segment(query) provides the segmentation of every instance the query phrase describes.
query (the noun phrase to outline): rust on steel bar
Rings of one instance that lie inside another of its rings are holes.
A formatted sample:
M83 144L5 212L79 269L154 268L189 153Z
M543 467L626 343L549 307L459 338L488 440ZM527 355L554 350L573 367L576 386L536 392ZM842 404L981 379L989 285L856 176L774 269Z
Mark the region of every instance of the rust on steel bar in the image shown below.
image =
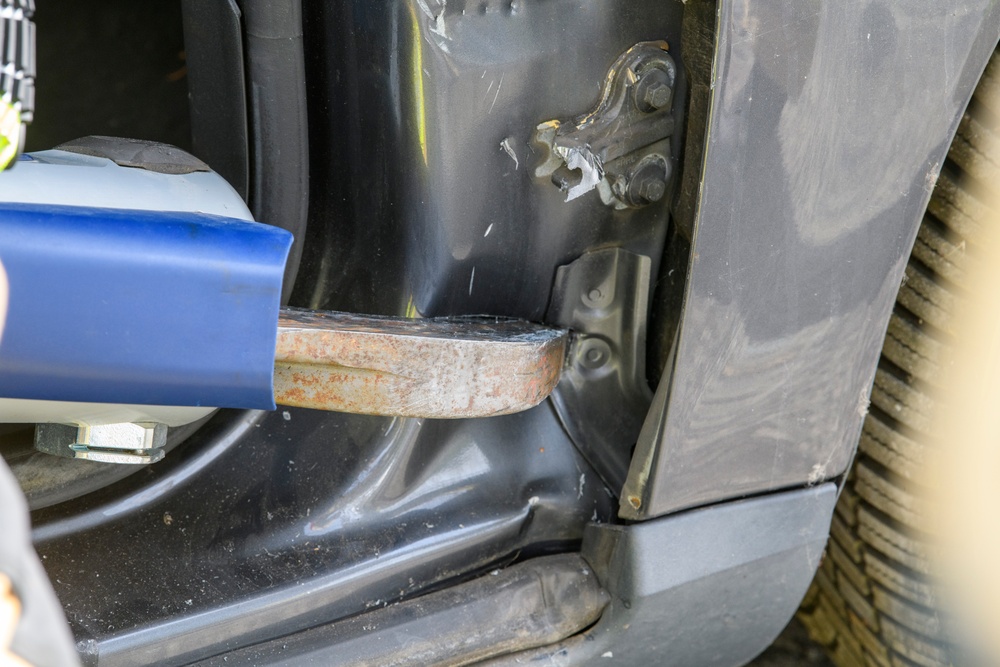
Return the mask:
M481 317L463 318L411 319L283 309L279 317L274 381L275 401L282 405L374 415L438 418L482 417L514 413L535 406L548 396L560 378L567 342L567 332L518 320Z

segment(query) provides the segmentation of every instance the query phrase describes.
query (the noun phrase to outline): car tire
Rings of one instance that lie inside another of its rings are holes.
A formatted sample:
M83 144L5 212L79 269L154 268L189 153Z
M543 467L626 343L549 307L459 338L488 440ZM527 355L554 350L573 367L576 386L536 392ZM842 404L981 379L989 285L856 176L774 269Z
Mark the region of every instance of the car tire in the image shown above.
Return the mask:
M984 184L1000 183L1000 136L992 127L1000 115L1000 55L995 52L959 125L921 225L889 324L853 469L848 477L834 515L827 552L798 614L813 640L823 645L833 662L841 667L914 665L931 666L955 664L958 653L946 633L948 622L941 610L940 587L933 581L927 501L921 490L922 470L933 436L934 391L940 381L943 361L955 332L955 304L968 286L971 260L966 248L976 246L980 224L988 208L982 193Z

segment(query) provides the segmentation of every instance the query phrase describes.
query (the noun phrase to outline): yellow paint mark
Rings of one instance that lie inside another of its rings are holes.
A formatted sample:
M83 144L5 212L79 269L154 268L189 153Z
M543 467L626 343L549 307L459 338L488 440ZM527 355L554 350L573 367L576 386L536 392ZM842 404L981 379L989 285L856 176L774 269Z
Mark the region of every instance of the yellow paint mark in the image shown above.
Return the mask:
M419 20L412 2L409 7L411 18L411 44L412 82L415 96L414 105L417 111L416 121L417 125L417 134L423 160L426 167L428 161L427 144L426 110L423 71L423 48Z
M20 149L21 126L20 105L0 100L0 169L5 169L16 157Z
M405 311L405 317L410 318L415 318L419 317L419 313L418 313L414 303L413 296L411 292Z

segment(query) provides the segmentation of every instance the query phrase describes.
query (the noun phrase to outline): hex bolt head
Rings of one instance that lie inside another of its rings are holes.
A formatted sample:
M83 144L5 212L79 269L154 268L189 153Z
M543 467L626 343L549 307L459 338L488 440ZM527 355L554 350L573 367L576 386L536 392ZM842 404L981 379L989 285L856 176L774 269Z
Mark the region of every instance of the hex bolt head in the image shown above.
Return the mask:
M645 206L661 200L666 192L666 183L669 173L668 162L661 156L656 156L642 161L629 176L625 196L628 204L638 207Z
M644 113L649 113L659 110L669 108L672 100L672 78L667 71L658 67L648 67L640 76L634 87L634 101L637 108Z
M644 180L640 187L639 194L643 199L652 203L661 200L665 192L665 182L655 178Z
M656 83L645 90L644 100L650 106L656 109L661 109L666 107L670 102L672 97L670 88L665 85Z

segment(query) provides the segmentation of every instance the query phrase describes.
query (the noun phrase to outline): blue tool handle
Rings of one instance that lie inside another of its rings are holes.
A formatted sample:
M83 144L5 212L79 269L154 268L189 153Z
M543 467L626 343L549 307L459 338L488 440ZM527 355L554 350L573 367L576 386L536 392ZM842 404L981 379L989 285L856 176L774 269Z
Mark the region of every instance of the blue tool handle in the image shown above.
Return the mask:
M0 257L10 282L10 307L0 347L0 397L70 401L273 409L274 354L282 275L292 238L289 232L262 224L204 214L0 203Z

